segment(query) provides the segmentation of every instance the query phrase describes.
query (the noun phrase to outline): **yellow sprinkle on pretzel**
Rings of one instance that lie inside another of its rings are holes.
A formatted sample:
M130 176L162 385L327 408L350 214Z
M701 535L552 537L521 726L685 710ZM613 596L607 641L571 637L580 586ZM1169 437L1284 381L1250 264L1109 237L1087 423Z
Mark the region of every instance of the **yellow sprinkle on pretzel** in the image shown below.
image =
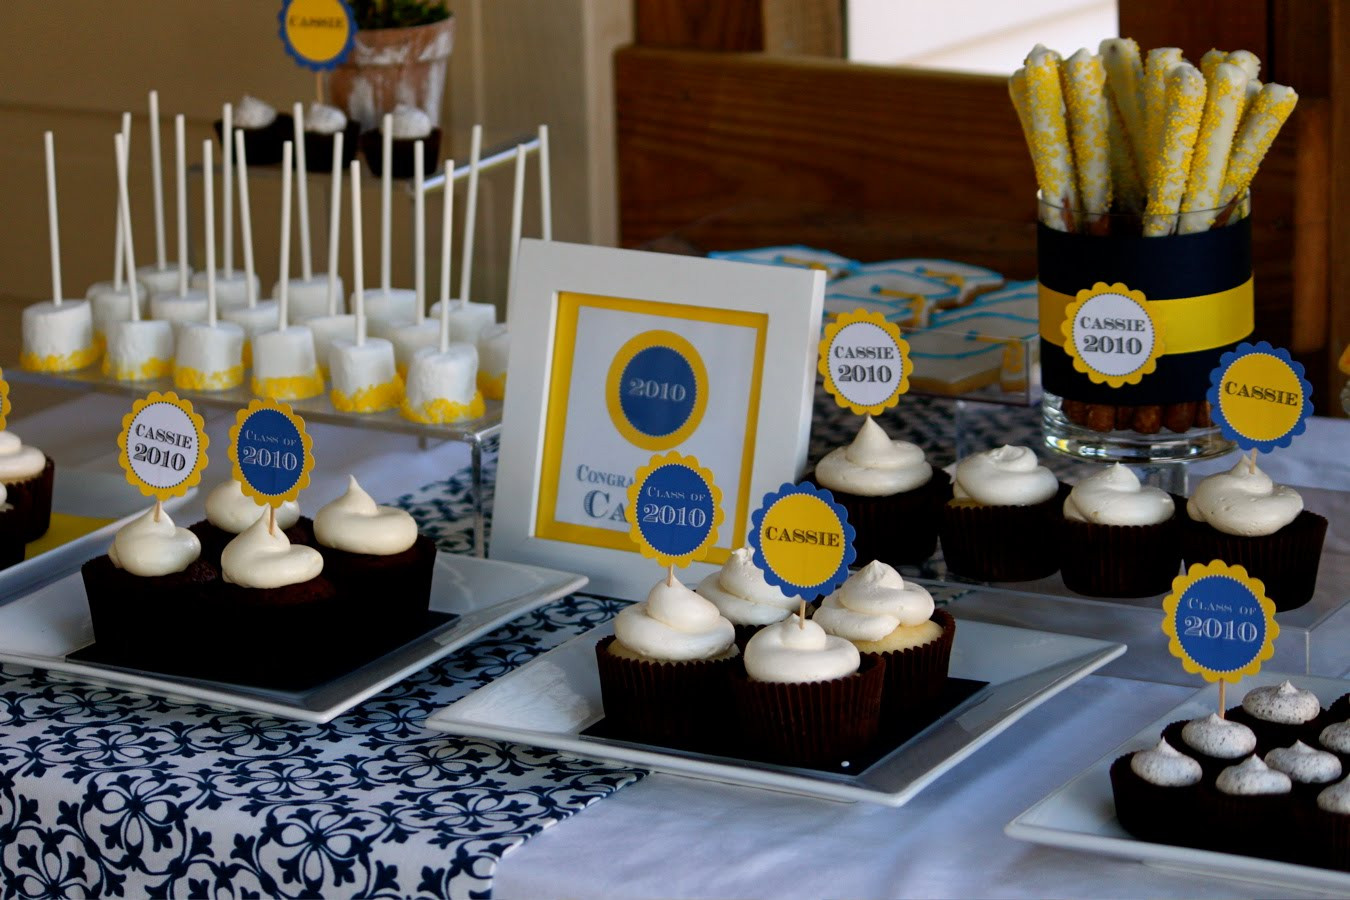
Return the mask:
M1217 49L1211 49L1202 55L1199 66L1201 72L1207 84L1212 80L1214 71L1217 66L1222 63L1228 61L1229 54L1228 51Z
M1074 162L1068 134L1059 70L1059 54L1038 45L1026 59L1028 113L1032 126L1032 155L1040 160L1036 166L1043 179L1041 186L1043 198L1062 212L1046 224L1059 230L1074 231L1079 202L1075 180Z
M1183 61L1182 51L1176 47L1154 48L1148 52L1144 68L1143 85L1145 136L1144 169L1145 178L1151 181L1153 168L1157 163L1162 149L1162 133L1166 115L1166 78L1171 69Z
M1133 159L1133 166L1142 178L1146 177L1145 153L1146 137L1143 90L1143 66L1138 44L1131 38L1115 38L1101 41L1098 48L1107 74L1107 85L1111 101L1119 114L1122 134L1129 143L1128 150Z
M1291 87L1275 84L1265 84L1252 102L1244 121L1234 140L1219 199L1219 206L1226 206L1248 189L1261 162L1297 103L1298 95Z
M1223 62L1215 70L1215 75L1208 85L1206 101L1181 208L1183 213L1178 223L1177 232L1184 234L1208 230L1218 216L1216 211L1243 100L1248 76L1239 66Z
M1149 200L1144 222L1144 236L1159 236L1171 233L1191 166L1193 149L1199 130L1205 102L1205 84L1199 70L1187 63L1173 67L1166 80L1166 112L1162 133L1162 151L1149 177Z
M1109 117L1105 95L1105 71L1100 58L1083 49L1069 57L1062 67L1063 89L1075 162L1079 195L1089 222L1110 211L1112 188L1109 143Z

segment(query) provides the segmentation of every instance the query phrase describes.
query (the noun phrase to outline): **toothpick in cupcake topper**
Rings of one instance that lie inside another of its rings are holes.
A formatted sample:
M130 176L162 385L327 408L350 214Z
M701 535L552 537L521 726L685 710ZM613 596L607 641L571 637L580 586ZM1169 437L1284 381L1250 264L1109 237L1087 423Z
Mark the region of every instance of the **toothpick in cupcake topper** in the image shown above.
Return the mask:
M1161 628L1169 638L1168 652L1181 660L1185 670L1220 684L1219 715L1224 716L1226 683L1238 683L1243 676L1256 674L1274 652L1274 641L1280 630L1274 619L1275 605L1266 595L1263 582L1250 576L1242 566L1231 566L1218 559L1206 564L1192 564L1186 573L1174 579L1171 592L1163 600L1164 617Z
M7 417L11 410L9 395L10 388L8 383L4 378L3 369L0 369L0 431L5 430L7 422Z
M898 403L899 397L909 389L909 377L913 367L909 357L909 345L901 336L898 326L885 320L881 313L859 309L839 316L827 326L819 346L818 370L824 378L824 386L839 405L857 414L877 415Z
M190 401L179 397L174 392L162 393L154 391L134 403L131 411L123 417L121 430L117 438L118 458L128 480L144 494L155 498L154 520L159 520L163 501L175 496L180 496L199 483L208 461L206 450L209 443L201 416L196 414Z
M630 527L630 535L643 556L655 559L663 566L685 566L704 557L716 541L718 529L724 519L721 490L716 485L711 471L701 466L695 457L681 455L673 451L663 456L653 456L647 465L638 469L627 492L625 515Z
M300 65L316 72L333 69L345 59L352 49L357 28L354 14L347 0L283 0L278 16L280 38L287 53Z
M303 419L286 404L274 400L254 399L247 408L237 411L236 422L230 429L227 454L233 465L232 473L244 494L269 507L269 531L275 527L275 511L283 502L296 500L301 490L308 486L314 463L312 440L306 431Z
M780 588L784 593L807 600L832 590L847 578L849 567L856 555L853 545L856 530L848 523L846 510L835 502L831 492L804 481L799 485L786 484L765 495L759 509L752 513L748 542L754 551L753 563L763 571L767 582Z
M1287 350L1262 341L1254 344L1243 342L1236 349L1221 356L1219 366L1210 373L1211 384L1207 394L1213 420L1218 424L1224 436L1236 442L1243 450L1252 452L1253 462L1257 451L1268 453L1277 447L1287 447L1306 427L1306 421L1313 411L1311 400L1312 387L1305 377L1304 367L1293 359Z
M1165 349L1162 321L1156 310L1141 291L1131 289L1122 283L1110 284L1098 281L1092 288L1079 291L1075 300L1066 306L1061 328L1064 338L1063 350L1071 359L1075 370L1086 375L1091 382L1115 388L1139 383L1145 375L1153 373Z

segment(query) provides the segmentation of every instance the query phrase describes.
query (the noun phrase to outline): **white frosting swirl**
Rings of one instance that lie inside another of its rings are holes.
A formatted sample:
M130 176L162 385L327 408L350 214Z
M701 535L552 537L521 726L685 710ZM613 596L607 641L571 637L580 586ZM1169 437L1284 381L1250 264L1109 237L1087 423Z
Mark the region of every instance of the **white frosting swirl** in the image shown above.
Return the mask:
M767 583L762 572L753 562L753 551L747 547L735 550L720 570L709 575L698 585L697 592L716 605L721 614L735 625L762 625L780 621L799 606L799 600L786 595L778 588Z
M618 642L643 657L654 660L681 661L709 659L724 655L734 642L734 626L722 616L714 604L690 590L672 576L669 583L665 580L660 581L650 590L646 600L623 609L615 619L614 630Z
M231 478L212 489L205 503L207 521L227 532L235 534L241 533L256 522L260 511L266 512L266 508L257 503L253 498L245 495L239 482ZM286 500L276 510L276 523L278 528L289 528L298 521L300 514L298 503Z
M430 135L433 126L428 115L419 108L405 104L398 104L391 113L391 134L394 139L415 139L424 138Z
M1133 471L1117 463L1085 479L1074 486L1064 503L1063 514L1068 520L1114 526L1140 526L1157 524L1166 521L1174 514L1175 506L1170 494L1158 488L1142 485Z
M311 102L305 112L304 119L304 127L307 132L331 135L343 130L347 124L347 116L337 107L319 103Z
M925 460L923 451L916 445L903 441L892 441L882 428L868 415L850 445L834 449L818 462L815 472L815 482L827 489L860 496L887 496L917 488L927 483L932 477L932 467Z
M200 542L196 535L186 528L176 527L169 514L161 509L159 521L155 521L154 508L118 529L107 555L115 566L139 577L156 577L183 571L200 556Z
M833 680L853 674L860 668L860 653L850 641L831 635L810 619L805 621L795 614L780 622L767 626L755 634L746 645L744 661L747 673L751 679L762 682L803 683Z
M1234 796L1276 795L1287 793L1292 789L1292 781L1286 773L1271 769L1258 757L1252 754L1239 765L1226 767L1218 776L1215 785L1220 792Z
M7 490L3 482L0 480L0 512L10 508L6 501L7 501Z
M1340 761L1334 754L1310 748L1301 741L1296 741L1291 747L1273 749L1265 755L1265 761L1267 765L1290 776L1292 781L1302 784L1328 784L1341 777L1342 767Z
M0 481L11 483L27 480L41 474L46 464L46 457L41 451L34 447L22 444L18 436L12 431L0 431Z
M277 110L264 101L246 94L234 107L233 116L233 125L238 128L251 129L263 128L273 123L277 117Z
M251 526L228 543L222 553L222 574L225 581L247 588L269 589L304 583L316 577L322 572L323 560L319 552L311 547L291 544L281 527L269 532L267 517L265 511Z
M1325 727L1319 735L1319 741L1324 748L1335 752L1345 754L1350 754L1350 722L1341 722Z
M1130 760L1131 770L1144 781L1157 786L1168 787L1179 787L1197 784L1202 779L1202 769L1198 762L1176 750L1164 740L1160 740L1154 749L1139 751L1133 754Z
M1273 685L1256 688L1248 692L1242 700L1242 708L1256 719L1277 724L1303 724L1311 721L1319 715L1321 710L1319 698L1313 692L1298 689L1287 680L1277 686Z
M1254 752L1257 738L1250 728L1241 723L1223 719L1212 713L1206 717L1189 721L1182 729L1182 739L1187 746L1210 757L1220 759L1237 759Z
M1227 473L1217 473L1202 480L1187 504L1187 513L1192 520L1206 523L1223 533L1239 536L1259 536L1271 534L1293 521L1303 509L1302 496L1289 486L1277 485L1261 470L1252 466L1249 460L1243 458Z
M1318 808L1325 812L1341 814L1350 814L1350 777L1322 790L1316 800Z
M394 507L380 506L360 487L354 476L349 476L348 488L344 494L320 509L314 518L315 537L324 546L352 553L388 556L404 552L418 539L416 521L405 511Z
M972 500L981 505L996 506L1027 506L1043 502L1054 496L1058 490L1058 481L1052 472L1039 464L1033 451L1025 447L1005 445L996 449L976 454L960 461L955 467L953 493L956 498Z
M915 626L927 621L933 615L935 604L929 592L921 586L906 582L893 567L879 561L873 561L852 576L837 590L825 598L813 618L826 632L854 641L879 641L901 626Z

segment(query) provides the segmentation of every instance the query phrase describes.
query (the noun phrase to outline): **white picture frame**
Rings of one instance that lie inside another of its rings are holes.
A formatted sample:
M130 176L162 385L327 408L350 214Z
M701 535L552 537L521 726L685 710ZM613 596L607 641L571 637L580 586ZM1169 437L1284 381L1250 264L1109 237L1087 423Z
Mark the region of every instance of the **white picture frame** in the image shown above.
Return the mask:
M509 305L510 355L489 554L492 558L554 567L587 575L596 594L641 600L662 571L632 543L615 500L627 497L620 476L629 478L659 452L694 455L712 473L723 494L724 519L707 559L677 573L686 583L695 584L745 542L752 512L765 494L797 479L806 462L826 275L822 271L526 239L521 242ZM676 334L706 378L706 407L691 415L674 446L639 447L621 430L628 417L613 410L610 394L623 389L625 351L659 332Z

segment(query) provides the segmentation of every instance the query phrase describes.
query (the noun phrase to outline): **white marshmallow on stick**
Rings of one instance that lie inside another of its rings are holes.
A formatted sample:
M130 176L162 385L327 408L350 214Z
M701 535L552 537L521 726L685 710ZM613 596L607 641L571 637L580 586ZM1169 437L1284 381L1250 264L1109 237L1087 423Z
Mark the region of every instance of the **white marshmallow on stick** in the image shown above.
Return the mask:
M479 334L477 344L478 366L477 385L485 397L496 400L503 399L506 386L510 343L509 329L506 323L495 323L484 328ZM509 271L507 291L507 313L514 281L516 261L522 230L523 201L526 157L524 147L517 145L513 198Z
M425 306L425 202L423 169L424 157L424 142L418 139L414 144L414 277L416 300L414 322L395 329L390 336L395 352L396 366L400 376L406 376L413 357L420 350L434 347L439 343L440 326L437 320L425 318L423 311ZM448 190L452 183L447 183Z
M541 221L541 236L544 241L552 241L552 224L549 137L548 126L541 123L538 128L540 176L541 195L540 199Z
M344 135L340 130L334 135L329 205L328 248L328 314L309 319L306 323L313 335L318 366L322 374L328 373L332 345L339 338L355 341L355 316L343 313L342 303L343 293L342 278L338 275L340 224L343 201L341 186L343 167L342 162Z
M124 260L125 254L122 221L119 204L114 202L115 241L114 274L112 281L101 281L89 286L85 295L90 304L96 345L100 350L106 347L108 326L113 322L132 319L131 296L126 285ZM131 114L125 111L122 115L121 133L129 155L130 149ZM135 318L139 318L141 311L138 303ZM115 197L117 184L116 170L115 166ZM143 294L138 290L138 295L143 301Z
M464 235L462 241L461 269L458 301L451 301L450 326L453 340L475 343L482 329L496 321L496 306L490 303L475 302L470 300L472 265L476 227L476 214L482 138L482 125L475 125L472 130L466 203ZM431 308L432 317L441 317L441 300Z
M1162 154L1153 167L1149 183L1149 200L1143 225L1143 236L1162 236L1172 233L1191 167L1194 146L1198 135L1205 101L1205 83L1200 71L1187 63L1172 68L1166 79L1166 117L1163 125Z
M301 264L301 277L287 279L288 317L290 322L302 323L327 313L329 283L326 277L313 277L307 183L307 165L304 149L304 105L298 102L293 105L294 139L296 171L294 182L297 194L296 203ZM280 297L280 283L273 287L273 297Z
M1182 214L1178 222L1178 233L1185 234L1208 230L1217 218L1222 187L1243 102L1248 75L1237 65L1223 63L1216 67L1214 77L1207 87L1207 97L1181 208Z
M223 197L222 224L223 266L215 273L215 288L217 308L222 316L232 311L248 305L250 288L256 298L260 286L256 273L251 276L234 270L234 227L233 223L234 161L237 156L232 104L227 102L222 105L222 193ZM204 272L197 272L192 276L191 285L194 289L206 290L206 277Z
M381 260L380 287L387 292L391 287L391 231L392 155L392 115L385 113L381 123L381 145L382 155L381 178Z
M175 170L178 254L177 289L166 293L152 292L150 303L151 318L168 321L178 324L184 322L205 322L207 317L207 299L205 291L189 288L187 201L185 118L181 113L174 118L175 136Z
M237 164L236 169L238 184L241 233L245 271L246 305L225 311L224 318L229 322L239 325L244 330L243 363L246 367L252 363L252 340L263 332L275 330L278 325L277 303L271 300L262 302L258 300L258 280L255 269L247 159L243 131L235 130L234 137Z
M392 115L386 113L381 124L382 155L381 178L381 267L379 288L365 291L364 299L366 328L372 335L384 338L391 337L395 330L413 322L415 315L416 294L414 290L391 287L391 256L392 128Z
M167 269L166 260L165 222L163 203L163 182L158 96L157 90L150 90L149 95L149 124L151 148L152 180L152 189L154 208L156 267L160 271Z
M1112 197L1111 169L1108 149L1109 120L1105 95L1105 71L1098 57L1081 48L1067 60L1063 66L1065 97L1070 135L1074 152L1080 197L1089 226L1110 211Z
M441 246L441 265L439 299L440 313L439 324L440 328L438 345L440 352L446 352L451 337L450 316L450 290L452 259L452 241L454 194L454 160L447 160L444 169L444 197L442 213Z

